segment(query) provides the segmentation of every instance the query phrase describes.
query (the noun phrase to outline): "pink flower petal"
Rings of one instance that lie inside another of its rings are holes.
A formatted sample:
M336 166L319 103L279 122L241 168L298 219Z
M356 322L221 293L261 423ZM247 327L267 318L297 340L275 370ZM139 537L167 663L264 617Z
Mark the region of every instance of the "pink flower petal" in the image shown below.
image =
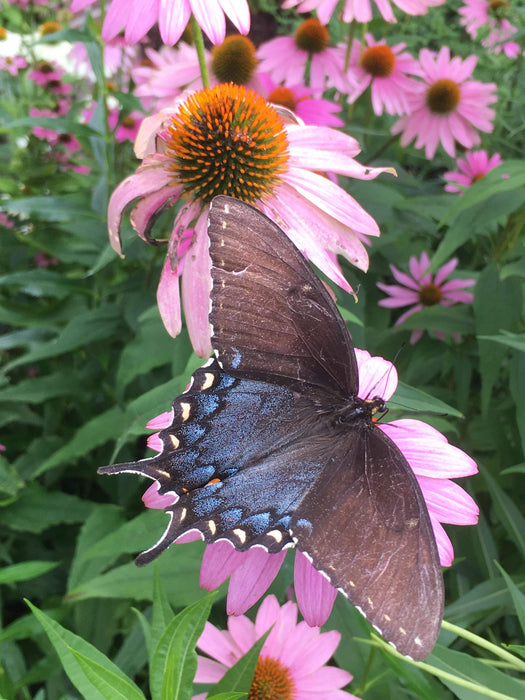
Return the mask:
M318 572L301 552L297 550L295 559L294 576L294 582L297 601L303 617L310 626L320 626L324 624L330 615L336 597L337 591L323 575Z
M243 614L265 593L279 571L287 551L271 554L260 548L253 548L247 552L243 563L231 576L227 600L227 614Z
M170 261L166 258L157 290L157 301L160 314L166 329L171 336L175 337L180 333L182 326L179 285L179 276L176 272L172 271Z

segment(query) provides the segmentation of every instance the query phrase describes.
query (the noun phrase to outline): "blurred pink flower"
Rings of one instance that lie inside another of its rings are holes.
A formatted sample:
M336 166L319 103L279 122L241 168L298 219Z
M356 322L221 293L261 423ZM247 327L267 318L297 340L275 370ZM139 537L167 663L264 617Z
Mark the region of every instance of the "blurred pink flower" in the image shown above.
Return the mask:
M139 129L142 122L145 117L144 113L134 110L122 118L116 129L115 136L116 141L120 143L127 140L134 142L138 134Z
M8 216L5 212L0 211L0 226L2 226L6 228L11 229L14 227L14 223Z
M326 666L338 646L341 635L337 630L322 633L303 622L297 623L297 605L288 601L281 608L275 596L269 595L261 603L254 622L245 617L229 617L227 630L220 630L208 621L197 643L197 648L208 656L199 655L195 683L217 683L224 675L267 631L271 630L261 650L249 694L249 698L292 698L296 700L350 700L356 697L342 690L352 679L350 673L335 666ZM193 700L204 700L206 693L194 696Z
M275 105L279 105L291 110L295 114L307 125L338 127L344 126L344 121L334 114L341 111L342 107L328 100L314 97L313 90L302 85L288 86L277 85L268 74L259 74L258 78L263 94L269 102Z
M27 77L46 90L53 92L56 95L63 95L68 94L73 90L72 86L62 81L65 71L54 62L43 61L34 69L28 73Z
M398 318L394 325L400 325L411 315L427 306L440 305L446 307L459 303L472 303L474 294L463 290L476 284L474 279L455 279L444 282L458 264L458 259L454 258L440 268L434 276L428 270L431 261L424 251L419 260L414 256L410 257L409 264L410 275L402 272L393 265L389 265L393 275L399 284L393 285L377 283L378 287L390 296L378 302L380 306L390 308L411 307ZM422 337L424 330L416 329L411 334L410 343L414 344ZM436 337L444 340L445 334L435 330ZM458 334L452 334L456 341L460 339Z
M182 281L182 296L187 327L196 353L206 357L210 351L209 327L207 316L210 280L207 229L208 205L216 194L230 194L255 204L271 218L278 218L288 235L309 259L344 290L351 291L335 257L339 254L361 269L367 270L368 256L362 241L368 236L379 236L379 230L375 221L348 193L320 173L329 171L360 179L372 179L391 168L362 167L354 158L360 150L356 140L326 127L307 126L281 118L275 109L255 92L233 84L223 84L182 97L169 108L143 121L135 146L135 154L143 160L136 173L122 182L110 197L108 223L111 245L121 254L120 227L125 208L138 200L131 214L132 226L145 241L152 242L150 232L157 215L183 198L184 204L176 214L157 295L160 312L168 332L175 337L181 330L179 277ZM225 131L226 115L235 115ZM235 151L236 157L225 156ZM251 149L244 151L248 141Z
M287 86L304 84L307 63L310 61L309 85L314 91L322 92L327 88L333 87L347 95L352 87L352 81L344 69L346 47L342 44L331 48L329 31L316 19L306 19L297 29L294 36L280 36L263 43L259 48L257 53L260 60L259 70L270 75L277 84L283 83Z
M463 194L464 188L470 187L476 182L484 177L489 171L502 164L503 161L499 153L493 154L490 158L485 150L466 151L463 158L457 158L457 164L458 170L444 173L444 179L448 181L444 189L449 192Z
M247 0L172 0L111 0L106 13L102 31L102 39L106 41L114 39L123 29L126 42L131 45L142 40L157 21L162 42L171 47L177 43L193 14L197 22L213 44L219 44L224 40L226 32L225 14L242 34L248 34L250 27L250 14ZM72 0L71 9L74 12L81 10L94 3L96 0Z
M402 115L409 111L407 95L418 87L414 79L407 76L420 73L419 63L408 52L404 52L406 44L402 43L389 47L384 40L376 41L372 35L368 33L364 36L366 44L362 45L360 41L354 40L351 50L349 69L356 83L356 87L350 92L350 99L353 103L371 85L371 100L375 115L381 115L384 111L390 114Z
M479 29L490 30L488 34L482 39L482 45L497 54L502 51L510 58L516 58L520 51L520 45L516 42L506 42L506 40L518 32L518 28L512 24L505 15L510 11L510 4L491 0L464 0L464 4L458 11L461 17L460 24L464 26L467 32L472 38L476 38Z
M480 143L481 139L476 129L490 133L493 129L494 110L488 106L497 100L496 90L497 86L493 83L483 83L470 79L478 59L474 54L464 60L458 57L450 58L449 47L442 47L437 55L425 48L420 51L421 76L424 80L415 85L415 91L408 95L410 110L408 114L400 118L391 129L392 133L401 135L400 143L404 148L415 138L415 148L425 148L425 154L428 159L433 158L439 142L450 156L454 157L456 140L467 149Z
M50 256L40 250L38 253L36 253L33 259L37 267L46 268L50 266L56 266L59 264L57 258Z
M0 70L4 70L8 72L13 76L17 75L19 70L24 69L28 66L26 59L22 56L15 56L11 57L3 56L0 59Z
M454 555L452 545L440 523L461 525L476 524L479 511L473 499L459 486L449 479L469 476L478 472L475 462L463 451L449 444L445 436L432 427L418 420L404 419L377 425L400 449L416 476L427 505L442 566L451 566ZM200 586L208 590L213 590L230 578L227 601L227 614L240 615L250 608L266 591L276 576L284 560L286 551L271 554L258 547L242 552L236 551L229 541L220 541L206 546L201 567ZM297 550L295 558L294 581L296 598L303 617L310 626L321 626L329 617L337 592L324 576L316 571L304 555ZM359 396L366 399L372 393L388 401L397 389L397 372L391 362L362 350L355 349L359 372ZM158 495L159 484L155 481L142 497L145 505L152 508L165 508L173 504L177 498L172 494ZM171 425L172 415L168 411L147 424L160 429ZM179 538L178 542L199 538L199 533L192 532Z
M443 4L446 0L374 0L374 4L384 20L391 22L397 22L391 7L391 3L406 13L413 15L424 15L429 8ZM315 9L320 20L324 25L329 21L338 4L339 0L284 0L282 7L286 8L297 7L299 12L309 12ZM354 20L364 23L372 20L373 12L371 0L344 0L344 4L342 18L343 22L350 22Z

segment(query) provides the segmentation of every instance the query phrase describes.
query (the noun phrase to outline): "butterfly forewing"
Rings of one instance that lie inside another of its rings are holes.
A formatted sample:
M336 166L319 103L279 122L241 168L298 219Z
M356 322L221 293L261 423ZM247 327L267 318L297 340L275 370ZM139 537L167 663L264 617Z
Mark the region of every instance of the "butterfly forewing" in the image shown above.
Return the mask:
M222 365L235 375L283 384L303 390L305 385L346 395L357 393L357 367L349 334L327 290L314 274L302 255L277 226L256 209L238 200L220 196L212 201L209 218L210 253L212 261L212 281L210 320L212 331L212 345Z

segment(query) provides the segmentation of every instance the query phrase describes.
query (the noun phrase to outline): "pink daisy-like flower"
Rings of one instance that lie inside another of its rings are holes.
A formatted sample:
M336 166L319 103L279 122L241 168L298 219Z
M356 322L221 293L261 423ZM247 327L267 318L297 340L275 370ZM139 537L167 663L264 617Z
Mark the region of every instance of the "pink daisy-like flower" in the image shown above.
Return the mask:
M449 444L445 436L432 427L418 420L403 419L377 425L400 449L416 476L426 502L436 540L440 561L443 566L451 566L454 555L452 545L441 523L467 525L476 523L479 511L473 499L459 486L450 479L468 476L478 473L476 463L461 450ZM206 546L201 567L200 585L207 590L213 590L230 578L227 601L227 614L240 615L250 608L265 593L277 574L284 560L286 551L271 554L260 548L254 548L244 552L236 551L229 541L220 541ZM337 593L336 589L315 569L301 552L296 552L294 574L295 593L301 613L309 625L320 626L328 619ZM367 398L373 393L388 402L397 388L397 372L391 362L356 348L359 377L359 398ZM174 494L158 494L159 484L155 480L142 497L145 505L152 508L166 508L174 503ZM150 427L161 428L171 426L172 416L169 412L157 417ZM192 532L179 538L178 542L199 538L199 533Z
M431 261L424 251L419 260L414 256L410 257L409 264L410 275L402 272L393 265L389 265L393 275L399 284L393 285L377 283L378 287L390 296L378 302L380 306L390 308L411 307L398 318L395 325L401 324L411 315L427 306L440 305L446 307L459 303L472 303L474 294L463 290L476 284L474 279L456 279L445 281L458 264L458 259L454 258L440 268L434 276L428 270ZM414 345L422 336L424 331L416 328L411 335L410 342ZM445 334L435 330L436 337L444 340ZM453 334L454 338L459 341L459 334Z
M277 85L267 74L259 74L258 79L265 97L271 104L283 106L298 116L305 124L310 125L334 127L342 127L345 122L334 113L340 112L342 107L328 100L314 97L313 91L303 85L288 86Z
M451 171L444 173L444 179L450 183L445 185L445 190L449 192L463 194L464 188L469 188L476 182L481 179L491 170L502 164L503 161L499 153L493 154L490 158L485 150L472 151L465 152L464 157L457 160L458 171Z
M2 56L4 57L0 57L0 70L4 70L8 72L13 76L16 76L21 69L25 69L28 65L26 59L22 56L18 56L8 57Z
M157 21L163 43L171 47L178 42L192 15L213 44L219 44L224 40L226 32L225 14L242 34L248 34L250 27L250 14L247 0L148 0L111 0L103 25L102 36L104 42L113 39L123 30L126 42L132 44L140 42ZM70 7L73 12L81 10L94 3L96 0L73 0Z
M516 26L512 25L505 15L509 9L508 3L491 0L464 0L464 5L457 11L461 16L460 23L472 38L476 37L479 29L491 29L482 41L482 45L497 54L502 51L510 58L516 58L520 51L520 45L515 42L507 42L506 40L515 34L518 30Z
M217 683L232 666L271 628L270 632L261 650L249 694L249 698L266 698L288 700L314 700L319 697L325 700L350 700L356 697L340 689L352 681L352 677L346 670L326 665L340 642L340 633L334 630L322 633L317 629L310 627L304 622L297 623L297 605L288 601L281 608L275 596L269 595L261 604L254 623L245 616L228 618L228 630L221 631L208 621L196 646L208 656L199 655L195 683ZM193 700L203 700L207 694L194 695Z
M408 14L415 15L424 15L429 8L443 4L446 0L375 0L374 4L384 20L391 22L397 22L390 3ZM319 19L323 24L327 24L336 8L340 0L284 0L283 8L297 7L298 12L310 12L315 9ZM372 20L373 12L371 0L344 0L342 22L354 21L365 23Z
M379 116L385 111L389 114L403 115L409 111L409 104L406 96L418 86L413 78L408 77L409 74L416 75L420 73L419 64L408 52L404 52L406 44L402 43L389 47L384 40L376 41L372 35L368 33L365 37L366 45L362 47L361 42L355 40L352 45L349 68L356 82L356 86L350 94L350 98L353 103L371 84L371 97L374 113Z
M122 119L117 127L115 134L115 138L117 142L130 141L134 142L138 134L139 129L142 122L145 117L145 115L141 112L134 110L127 115Z
M439 142L450 156L455 157L455 141L467 148L480 144L481 139L476 129L490 133L493 129L494 110L488 106L497 100L495 84L470 80L478 58L474 54L464 60L458 57L450 58L449 47L442 47L437 55L427 49L421 49L419 57L423 81L414 86L414 91L407 96L410 107L409 113L398 120L391 129L392 133L401 135L400 143L404 148L415 138L415 148L425 148L425 154L428 159L433 158Z
M263 73L268 73L277 84L283 83L287 86L303 84L307 62L311 59L309 85L313 90L321 92L330 87L334 87L343 94L348 94L352 86L351 78L345 73L344 66L346 48L342 45L331 47L329 31L316 19L307 19L298 28L293 37L281 36L264 43L258 48L258 56L260 60L259 70Z
M128 205L139 200L131 213L131 224L144 240L151 242L150 231L157 215L181 199L185 202L176 215L157 295L160 312L168 332L174 336L181 330L179 278L182 277L182 296L187 327L196 353L209 356L208 296L211 283L207 233L208 205L216 194L228 194L255 204L271 218L277 219L300 250L331 279L347 291L352 291L337 262L339 253L361 269L367 270L368 256L362 240L380 234L376 222L349 194L319 172L333 172L361 179L372 179L391 168L366 168L353 159L360 150L356 140L326 127L312 127L284 121L273 107L253 91L231 84L222 84L178 100L172 107L144 120L135 145L136 155L144 160L136 173L122 182L111 196L108 213L110 241L116 252L121 252L120 229L123 212Z

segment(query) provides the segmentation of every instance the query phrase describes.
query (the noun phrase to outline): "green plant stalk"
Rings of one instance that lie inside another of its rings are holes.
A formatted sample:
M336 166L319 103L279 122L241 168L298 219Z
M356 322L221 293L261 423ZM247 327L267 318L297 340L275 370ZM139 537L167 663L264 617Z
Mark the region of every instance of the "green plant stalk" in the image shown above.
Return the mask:
M514 669L521 672L525 672L525 663L517 657L503 649L497 645L469 631L444 620L442 622L442 628L447 630L475 644L480 647L485 649L496 656L511 664Z
M190 16L190 23L192 31L194 43L197 53L203 86L205 88L209 88L210 84L208 71L206 63L204 41L202 31L193 14Z

